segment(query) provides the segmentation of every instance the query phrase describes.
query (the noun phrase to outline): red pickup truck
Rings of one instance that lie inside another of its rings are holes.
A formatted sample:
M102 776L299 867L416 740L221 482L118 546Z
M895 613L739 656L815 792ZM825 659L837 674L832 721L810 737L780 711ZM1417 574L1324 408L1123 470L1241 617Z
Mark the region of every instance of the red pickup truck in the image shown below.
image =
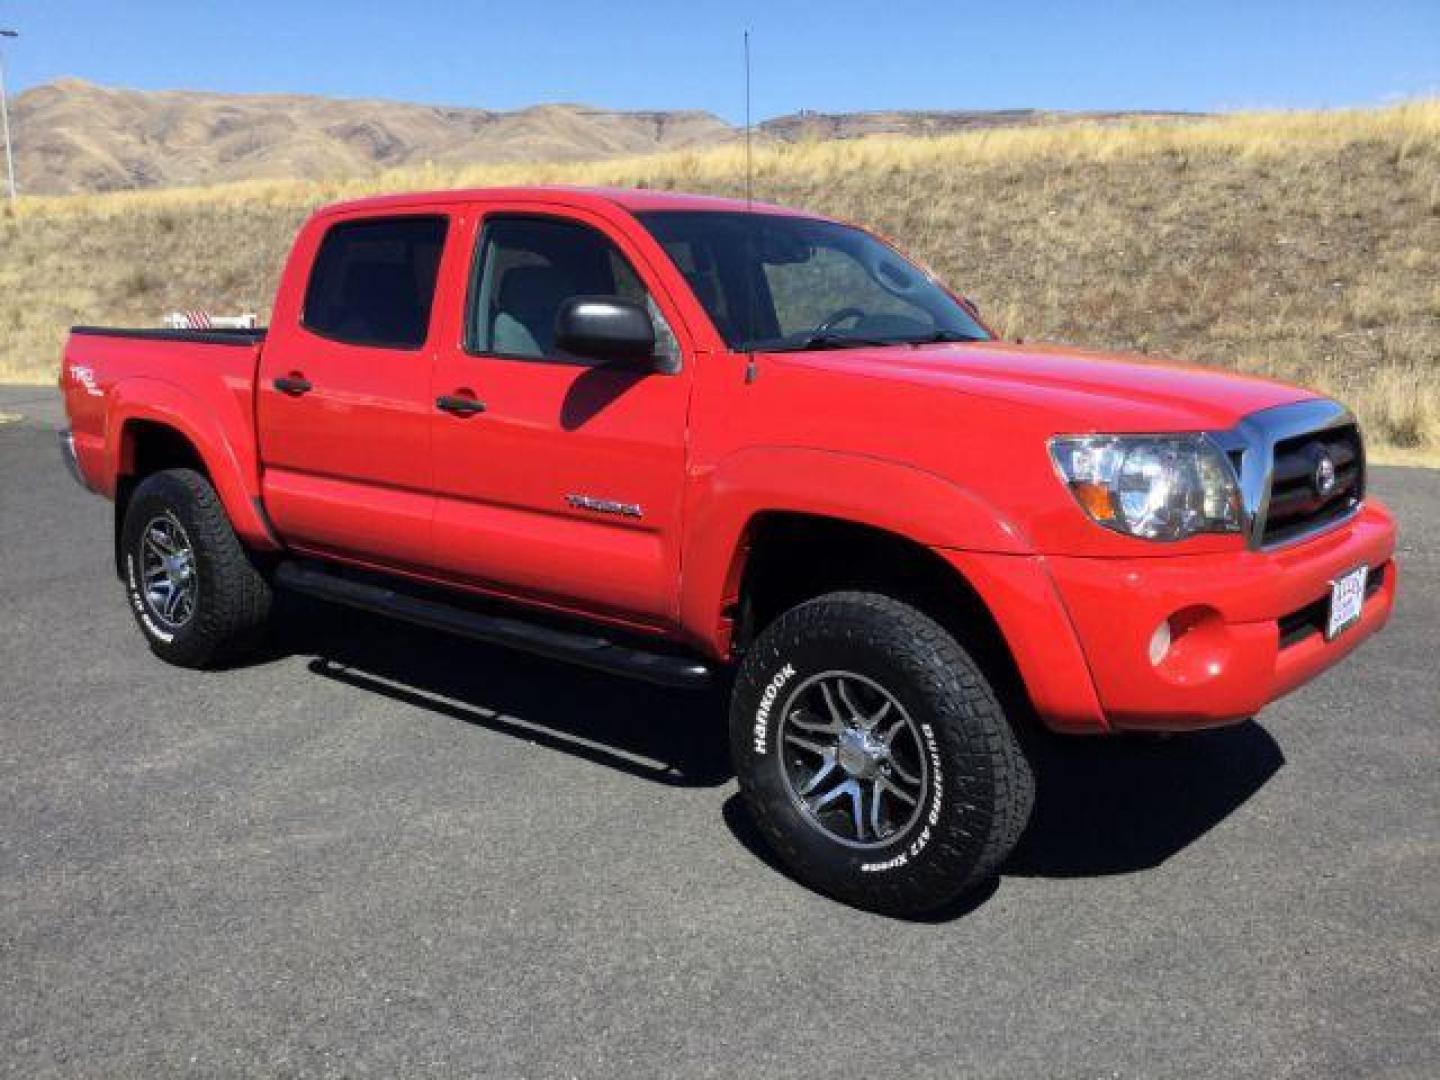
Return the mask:
M264 629L272 588L282 587L600 669L682 687L733 680L730 726L735 769L748 807L777 854L800 879L845 901L897 914L940 907L996 871L1028 820L1034 783L1015 731L1030 721L1063 733L1172 732L1239 721L1338 661L1388 620L1397 586L1392 516L1365 491L1365 454L1356 419L1339 404L1290 386L1203 369L1001 341L969 303L866 230L773 206L644 191L515 188L394 196L322 208L300 230L265 331L199 332L75 328L66 347L61 380L71 422L62 446L80 482L115 501L115 565L149 647L168 662L197 667L242 654Z

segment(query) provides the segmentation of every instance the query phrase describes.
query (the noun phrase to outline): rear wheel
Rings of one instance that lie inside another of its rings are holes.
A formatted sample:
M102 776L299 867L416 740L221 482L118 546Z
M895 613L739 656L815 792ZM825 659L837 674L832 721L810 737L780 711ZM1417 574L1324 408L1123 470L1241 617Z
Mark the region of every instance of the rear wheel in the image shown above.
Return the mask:
M148 476L134 492L126 509L120 538L124 581L131 609L152 650L165 661L184 667L202 667L241 657L260 641L271 602L270 588L238 540L212 486L204 476L190 469L171 469Z
M850 592L825 595L785 613L761 634L739 670L731 713L732 752L744 799L762 832L782 861L802 882L857 906L897 915L919 915L944 906L992 876L1018 840L1033 803L1033 776L1002 708L983 673L956 640L934 621L910 606L883 595Z

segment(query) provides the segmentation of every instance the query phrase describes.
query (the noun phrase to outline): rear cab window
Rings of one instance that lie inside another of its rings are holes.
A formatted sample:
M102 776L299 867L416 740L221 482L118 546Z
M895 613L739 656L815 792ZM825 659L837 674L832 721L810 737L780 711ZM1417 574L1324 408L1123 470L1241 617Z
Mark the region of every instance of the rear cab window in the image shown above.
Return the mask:
M411 350L422 348L427 338L439 265L448 228L448 219L440 215L409 215L338 222L327 230L314 259L304 301L302 325L313 333L344 344Z

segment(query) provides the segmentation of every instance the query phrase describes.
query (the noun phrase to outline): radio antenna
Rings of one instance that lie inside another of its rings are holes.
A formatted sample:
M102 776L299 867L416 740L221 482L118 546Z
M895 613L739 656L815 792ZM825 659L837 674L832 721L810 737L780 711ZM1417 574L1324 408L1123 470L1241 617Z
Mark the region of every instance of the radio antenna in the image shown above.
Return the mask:
M753 194L751 96L751 73L750 34L747 28L743 34L744 58L745 120L745 190L747 211L752 209Z
M753 210L752 126L751 103L751 74L750 33L747 28L743 33L745 113L745 194L747 217L745 223L744 235L748 249L747 256L745 320L747 326L745 384L750 385L756 380L758 372L754 349L755 327L755 312L757 301L754 252L756 239L753 219L748 216Z

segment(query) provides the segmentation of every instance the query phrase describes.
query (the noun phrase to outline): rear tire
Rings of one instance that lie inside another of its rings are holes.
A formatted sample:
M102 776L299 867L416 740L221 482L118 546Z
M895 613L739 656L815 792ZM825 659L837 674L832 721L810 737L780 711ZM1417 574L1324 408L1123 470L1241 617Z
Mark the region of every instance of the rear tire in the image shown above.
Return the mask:
M785 613L760 635L738 671L730 718L732 754L744 801L775 854L799 881L852 905L892 915L919 916L951 904L993 876L1020 837L1033 805L1034 777L988 679L963 648L937 622L902 602L874 593L842 592L818 597Z
M123 578L131 610L152 651L167 662L187 668L201 668L241 658L260 642L270 609L271 589L240 543L211 484L202 474L188 469L170 469L148 476L133 493L126 509L120 538Z

